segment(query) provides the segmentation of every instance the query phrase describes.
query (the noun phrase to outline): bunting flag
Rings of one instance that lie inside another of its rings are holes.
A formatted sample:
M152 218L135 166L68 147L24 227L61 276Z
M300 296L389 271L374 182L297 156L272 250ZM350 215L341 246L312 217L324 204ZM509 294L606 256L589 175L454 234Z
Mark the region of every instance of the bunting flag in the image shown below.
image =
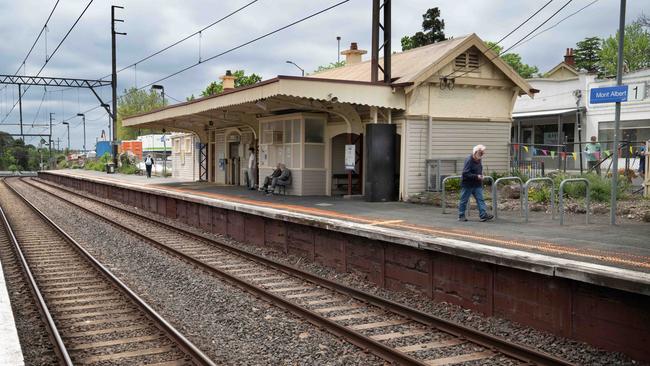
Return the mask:
M565 153L567 152L560 152L560 155L561 159L566 159L567 154Z
M610 155L610 151L609 150L605 150L605 155L608 156Z
M577 159L577 154L578 153L574 152L572 154L574 161L578 160Z
M594 152L594 155L597 160L600 160L601 158L601 153L599 151L595 151L597 152Z
M629 150L631 155L632 153L633 155L633 147L630 145Z
M513 146L514 150L518 150L519 148L519 144L513 144Z
M528 147L524 145L523 146L524 149L527 153L529 151Z
M556 153L554 152L556 151L551 150L550 153L552 158L554 158Z
M535 147L531 147L532 151L532 155L536 155L537 153L537 149Z
M547 156L548 154L548 150L543 149L541 150L544 155Z

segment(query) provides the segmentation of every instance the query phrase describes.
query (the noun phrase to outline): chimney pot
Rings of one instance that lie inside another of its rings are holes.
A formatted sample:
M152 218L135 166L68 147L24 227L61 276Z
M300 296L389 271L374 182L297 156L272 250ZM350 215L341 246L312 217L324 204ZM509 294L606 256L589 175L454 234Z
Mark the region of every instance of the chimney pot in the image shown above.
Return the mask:
M357 42L352 42L350 45L350 49L342 51L341 50L341 55L345 55L346 57L345 63L348 65L358 64L358 63L362 62L362 55L367 53L367 51L365 50L360 50L359 51Z
M564 62L569 65L573 67L575 67L575 58L573 54L573 48L567 48L566 51L566 53L564 57Z
M225 75L219 77L222 81L224 92L225 90L234 89L235 87L235 83L236 77L232 74L231 70L227 70L225 74Z

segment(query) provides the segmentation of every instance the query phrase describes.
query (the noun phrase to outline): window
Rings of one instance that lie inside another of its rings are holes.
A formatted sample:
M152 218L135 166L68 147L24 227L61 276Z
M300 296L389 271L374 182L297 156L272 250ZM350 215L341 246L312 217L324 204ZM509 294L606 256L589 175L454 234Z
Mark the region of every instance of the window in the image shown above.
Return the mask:
M287 119L285 120L261 122L262 136L262 145L266 145L267 158L263 165L269 167L274 167L279 163L283 163L290 168L300 168L300 154L295 153L300 151L301 123L301 119Z
M192 139L191 137L188 137L184 138L184 152L187 154L191 154L192 152Z
M325 121L321 119L307 118L305 121L305 143L324 143L324 133Z
M180 153L180 146L181 142L180 139L173 139L172 142L172 152L176 154Z
M456 69L478 69L479 65L479 54L475 51L468 51L456 57L454 64Z

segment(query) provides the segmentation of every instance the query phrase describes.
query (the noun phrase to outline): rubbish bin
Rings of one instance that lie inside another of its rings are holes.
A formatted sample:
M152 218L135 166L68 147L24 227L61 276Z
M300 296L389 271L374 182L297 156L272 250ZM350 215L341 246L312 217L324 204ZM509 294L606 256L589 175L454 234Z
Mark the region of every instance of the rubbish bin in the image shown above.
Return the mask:
M106 173L109 174L114 174L115 172L115 167L113 163L107 163L106 165L105 163Z

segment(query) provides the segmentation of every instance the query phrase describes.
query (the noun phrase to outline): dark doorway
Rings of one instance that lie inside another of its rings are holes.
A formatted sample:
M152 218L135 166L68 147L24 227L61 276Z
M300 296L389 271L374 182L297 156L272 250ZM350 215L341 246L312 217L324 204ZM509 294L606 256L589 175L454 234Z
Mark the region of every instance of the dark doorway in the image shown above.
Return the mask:
M351 134L343 133L332 138L331 149L331 195L335 196L350 195L362 195L363 145L363 134ZM355 149L355 158L354 170L348 170L345 163L346 145L354 145Z
M227 184L236 185L240 185L240 157L239 152L240 142L239 141L235 142L231 142L228 144L229 160L229 171L227 182Z

